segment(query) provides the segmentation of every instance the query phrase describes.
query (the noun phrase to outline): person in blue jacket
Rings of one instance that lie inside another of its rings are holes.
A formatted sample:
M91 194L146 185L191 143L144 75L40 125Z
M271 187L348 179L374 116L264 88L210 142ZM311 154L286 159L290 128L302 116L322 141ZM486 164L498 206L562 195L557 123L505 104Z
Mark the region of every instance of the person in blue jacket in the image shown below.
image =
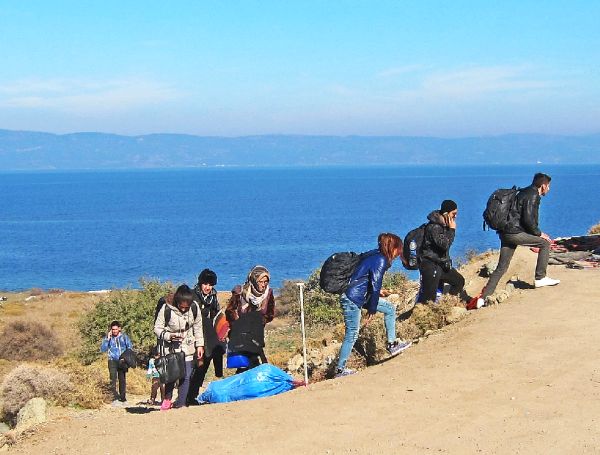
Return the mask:
M126 381L127 365L123 362L119 360L122 353L127 349L133 349L132 343L128 336L121 332L121 325L119 321L112 321L106 336L101 343L101 352L108 352L108 366L111 385L111 390L114 398L113 405L116 406L126 402ZM116 388L117 382L118 378L118 393Z
M383 233L378 236L378 248L369 252L359 263L351 276L347 290L341 295L340 302L344 314L345 330L345 336L340 351L335 378L352 374L356 371L349 369L345 366L359 333L362 308L367 310L365 325L371 321L376 312L384 313L384 321L387 337L387 350L391 356L395 356L410 346L411 342L405 343L396 339L396 310L394 305L383 298L390 294L381 289L384 275L391 265L394 259L402 255L403 246L402 241L396 234Z

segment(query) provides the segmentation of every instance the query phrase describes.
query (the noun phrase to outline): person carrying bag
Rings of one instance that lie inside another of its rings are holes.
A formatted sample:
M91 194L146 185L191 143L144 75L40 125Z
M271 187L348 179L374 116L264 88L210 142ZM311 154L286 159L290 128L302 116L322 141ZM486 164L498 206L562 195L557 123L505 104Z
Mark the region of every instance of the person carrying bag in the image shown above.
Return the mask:
M186 285L180 285L171 299L170 295L158 312L155 322L154 329L162 348L161 358L157 360L157 369L165 386L165 398L161 405L161 410L165 411L170 409L186 406L186 400L193 368L194 358L200 365L204 352L204 341L202 323L202 315L197 305L193 300L193 291ZM173 391L177 380L179 380L179 389L176 402L172 401Z

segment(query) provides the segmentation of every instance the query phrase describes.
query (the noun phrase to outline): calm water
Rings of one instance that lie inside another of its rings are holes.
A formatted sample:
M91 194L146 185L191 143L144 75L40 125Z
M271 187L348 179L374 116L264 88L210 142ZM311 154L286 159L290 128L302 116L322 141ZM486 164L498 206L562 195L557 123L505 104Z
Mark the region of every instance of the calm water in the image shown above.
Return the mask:
M499 245L495 233L481 231L481 215L486 199L495 188L529 184L533 173L540 170L553 176L551 193L543 199L540 214L541 228L552 236L579 235L600 220L598 197L600 166L532 167L476 167L436 168L432 167L289 169L213 169L92 172L0 173L0 289L13 290L35 287L85 290L138 285L138 277L145 276L193 284L198 273L203 267L211 267L219 276L218 288L226 290L243 281L248 270L255 264L263 264L271 270L274 285L278 287L285 278L306 278L331 252L345 250L363 251L375 247L377 234L386 230L403 235L424 221L427 214L446 198L455 199L459 206L458 233L452 251L454 258L469 249L484 250Z

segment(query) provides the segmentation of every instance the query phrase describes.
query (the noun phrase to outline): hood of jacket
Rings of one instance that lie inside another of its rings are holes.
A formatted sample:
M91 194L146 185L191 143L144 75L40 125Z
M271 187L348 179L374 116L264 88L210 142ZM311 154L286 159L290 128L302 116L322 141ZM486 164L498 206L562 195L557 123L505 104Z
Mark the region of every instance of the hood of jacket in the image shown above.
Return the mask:
M428 221L432 223L438 224L443 226L445 227L446 225L443 217L439 210L433 210L427 217Z

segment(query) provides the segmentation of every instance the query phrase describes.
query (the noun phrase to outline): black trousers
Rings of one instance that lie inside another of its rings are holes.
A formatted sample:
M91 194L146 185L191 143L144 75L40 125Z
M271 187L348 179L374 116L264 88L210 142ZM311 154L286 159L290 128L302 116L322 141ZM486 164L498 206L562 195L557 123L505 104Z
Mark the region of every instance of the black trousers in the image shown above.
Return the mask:
M436 292L440 284L447 283L451 286L449 292L452 295L457 295L463 290L465 282L464 278L454 267L445 273L440 265L426 259L422 259L419 268L421 276L421 291L418 303L423 303L429 301L435 301L436 296Z
M203 383L211 361L212 361L215 373L215 377L222 378L223 376L223 360L224 350L220 347L216 347L213 351L211 357L203 356L203 363L200 367L196 365L190 379L190 383L187 398L187 405L193 405L197 404L196 399L199 393L199 390Z
M111 386L111 391L113 395L114 400L126 401L126 369L119 369L119 360L108 360L108 364L109 374ZM118 381L118 393L117 390L117 379Z

